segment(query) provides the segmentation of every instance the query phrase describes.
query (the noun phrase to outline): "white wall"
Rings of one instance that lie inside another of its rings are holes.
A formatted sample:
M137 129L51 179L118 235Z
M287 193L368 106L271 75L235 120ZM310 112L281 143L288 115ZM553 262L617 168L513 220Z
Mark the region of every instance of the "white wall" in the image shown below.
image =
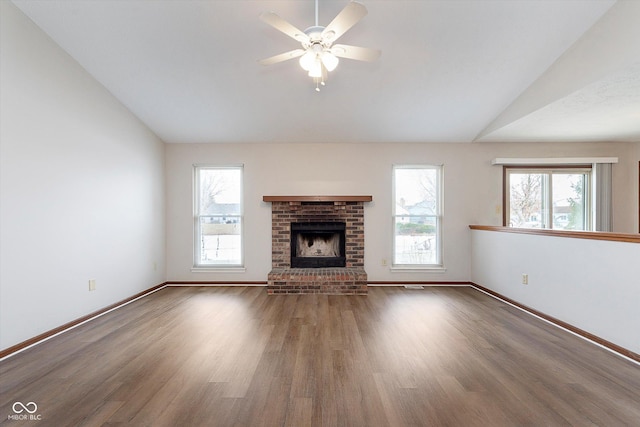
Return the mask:
M263 195L373 195L373 202L365 205L365 268L371 281L470 281L470 266L471 248L468 224L502 225L502 168L490 165L494 157L555 157L614 156L629 158L631 143L502 144L498 143L460 144L343 144L335 143L313 144L275 144L170 144L166 146L167 174L167 281L265 281L271 266L271 227L270 204L262 202ZM380 264L382 259L391 260L391 177L393 164L423 164L444 164L444 259L446 272L393 272ZM196 163L220 165L231 164L245 164L245 273L193 273L192 165ZM633 230L635 202L627 197L616 197L614 212L614 228L620 232ZM628 189L630 175L627 164L613 166L614 188Z
M165 273L164 200L164 144L157 138L11 3L1 0L0 67L0 172L0 348L4 349L163 282ZM88 292L88 279L97 280L97 291Z
M631 175L632 177L632 182L630 187L632 190L631 200L635 198L636 202L635 215L635 222L634 220L635 227L634 229L636 233L640 233L640 142L635 142L633 145L632 152L630 159L631 165L628 167L631 169L635 169L635 177L632 171Z
M639 201L638 182L638 164L640 161L640 142L629 143L629 151L627 155L619 159L619 164L613 169L614 181L617 179L618 185L614 185L612 196L614 206L618 206L622 204L629 204L629 218L624 220L625 226L622 226L622 218L617 218L614 214L613 223L614 231L633 233L638 233L638 205Z
M638 305L640 301L640 283L638 279L638 261L640 257L640 244L531 235L472 230L472 281L525 305L577 327L629 350L640 353L640 311ZM522 274L528 274L529 285L522 285Z

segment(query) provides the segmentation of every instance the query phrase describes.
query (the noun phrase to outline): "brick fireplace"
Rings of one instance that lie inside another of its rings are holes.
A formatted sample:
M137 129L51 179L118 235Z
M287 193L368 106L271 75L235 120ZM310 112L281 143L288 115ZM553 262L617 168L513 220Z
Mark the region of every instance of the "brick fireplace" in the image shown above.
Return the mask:
M367 275L364 269L364 203L372 201L372 196L264 196L263 201L272 203L272 269L268 276L267 290L269 294L298 294L305 293L367 295ZM296 256L292 248L292 224L296 224L295 228L307 229L314 224L333 224L343 224L344 231L343 254L345 267L322 267L322 263L308 262L303 265L319 265L320 268L307 268L291 267L292 257Z

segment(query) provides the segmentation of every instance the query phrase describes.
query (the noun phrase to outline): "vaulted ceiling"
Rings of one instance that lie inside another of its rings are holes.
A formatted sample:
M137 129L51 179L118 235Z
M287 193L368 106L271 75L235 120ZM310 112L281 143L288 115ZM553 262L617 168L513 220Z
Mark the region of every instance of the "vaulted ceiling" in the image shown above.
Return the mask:
M199 1L121 0L13 0L18 7L165 142L451 142L502 141L640 141L640 2L621 0L455 0L362 0L369 14L339 39L341 43L381 49L382 57L371 63L342 59L319 93L296 59L264 67L257 60L297 48L297 42L259 20L261 12L272 11L302 30L315 23L314 0L209 0ZM319 23L326 26L346 5L347 1L319 0Z

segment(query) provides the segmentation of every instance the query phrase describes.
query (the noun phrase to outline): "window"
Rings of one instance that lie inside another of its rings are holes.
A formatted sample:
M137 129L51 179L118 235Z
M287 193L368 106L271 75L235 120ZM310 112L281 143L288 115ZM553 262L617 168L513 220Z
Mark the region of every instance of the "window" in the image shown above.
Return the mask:
M194 267L241 267L243 263L243 243L242 239L243 219L242 192L242 167L221 167L195 166L194 171L194 230L195 236Z
M517 168L506 167L505 172L505 180L506 224L511 227L556 229L567 230L591 230L591 215L592 209L590 193L591 167Z
M393 248L393 266L402 267L442 267L441 249L442 195L442 168L438 166L395 166L393 170L393 225L394 229Z

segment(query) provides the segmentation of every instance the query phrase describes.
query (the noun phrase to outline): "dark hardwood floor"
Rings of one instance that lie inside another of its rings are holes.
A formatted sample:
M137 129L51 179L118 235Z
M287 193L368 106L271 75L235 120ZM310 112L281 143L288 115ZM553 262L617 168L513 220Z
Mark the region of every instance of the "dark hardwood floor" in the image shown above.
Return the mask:
M640 366L467 287L435 287L417 291L400 288L371 288L368 296L268 296L263 287L175 287L162 290L0 362L0 425L22 425L12 418L14 402L35 402L40 421L25 421L23 425L60 426L394 426L640 426Z

